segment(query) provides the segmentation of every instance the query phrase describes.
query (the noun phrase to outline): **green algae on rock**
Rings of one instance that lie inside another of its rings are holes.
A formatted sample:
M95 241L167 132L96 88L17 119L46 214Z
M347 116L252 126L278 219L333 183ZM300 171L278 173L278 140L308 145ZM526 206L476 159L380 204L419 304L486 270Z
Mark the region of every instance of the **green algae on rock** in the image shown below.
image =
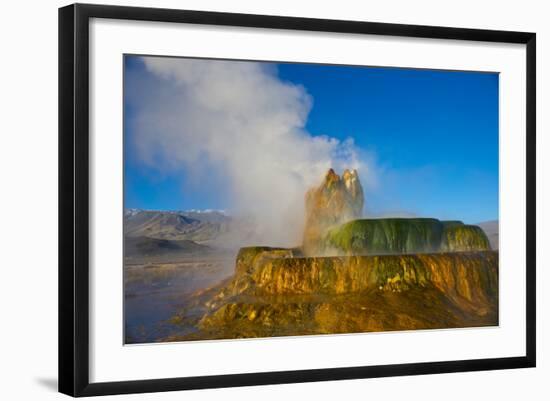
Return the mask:
M394 254L467 251L477 251L490 250L489 242L484 232L478 226L465 225L459 221L444 221L428 218L385 218L381 219L366 219L354 220L328 230L319 247L326 253L350 255Z
M348 255L367 254L392 254L422 252L437 252L440 247L443 230L443 226L439 220L424 218L407 219L403 218L390 218L386 219L364 219L351 221L333 229L329 230L325 238L325 247L337 249Z
M491 249L488 237L480 227L473 225L457 225L455 226L446 227L443 234L441 249L444 251L464 251L487 250Z
M490 246L486 234L477 226L464 225L460 220L442 221L432 218L395 218L361 219L364 202L363 190L356 170L345 170L341 178L330 168L319 187L313 188L307 192L305 201L306 215L302 249L306 256L347 255L388 254L489 250Z

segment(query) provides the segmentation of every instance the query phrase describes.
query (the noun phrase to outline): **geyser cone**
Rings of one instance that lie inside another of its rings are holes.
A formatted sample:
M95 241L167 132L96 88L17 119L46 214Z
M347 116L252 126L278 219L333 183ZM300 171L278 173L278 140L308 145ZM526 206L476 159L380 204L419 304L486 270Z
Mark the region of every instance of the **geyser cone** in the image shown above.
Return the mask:
M364 204L364 199L363 190L356 170L351 171L346 169L341 177L335 173L333 169L330 169L319 187L310 189L306 194L305 200L306 212L306 219L303 242L303 248L306 255L315 255L322 251L320 247L320 241L324 236L327 230L332 227L353 219L361 217Z

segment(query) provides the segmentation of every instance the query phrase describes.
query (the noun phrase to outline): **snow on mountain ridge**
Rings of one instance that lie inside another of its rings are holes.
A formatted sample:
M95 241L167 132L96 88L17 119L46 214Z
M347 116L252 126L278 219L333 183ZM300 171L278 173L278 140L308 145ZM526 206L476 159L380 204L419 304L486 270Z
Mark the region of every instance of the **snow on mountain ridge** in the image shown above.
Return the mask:
M144 212L154 212L161 213L180 214L193 213L202 214L218 214L226 216L229 216L225 209L198 209L176 210L170 210L150 209L126 208L124 211L125 216L133 216L139 213Z

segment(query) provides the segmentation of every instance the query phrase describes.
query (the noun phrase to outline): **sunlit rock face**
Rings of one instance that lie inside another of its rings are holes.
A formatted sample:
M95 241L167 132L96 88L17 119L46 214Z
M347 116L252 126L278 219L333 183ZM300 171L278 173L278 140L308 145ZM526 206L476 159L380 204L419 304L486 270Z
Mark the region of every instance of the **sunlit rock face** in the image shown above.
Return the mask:
M498 325L498 253L494 251L403 255L325 257L294 257L295 250L264 248L244 248L237 259L237 271L233 279L208 295L205 312L197 323L198 331L186 339L257 337L291 335L401 330Z
M327 229L353 219L361 217L364 204L364 199L363 190L356 170L345 170L341 177L335 173L333 169L330 169L319 187L311 189L306 193L305 202L306 209L305 224L303 243L303 250L306 255L315 255L322 251L319 246L319 242L325 234Z
M295 250L272 248L244 248L239 254L237 261L237 270L228 295L289 295L312 294L341 294L371 290L396 291L400 292L416 287L424 287L429 284L450 295L453 299L458 296L470 302L487 303L496 293L498 286L498 253L490 251L476 252L417 254L395 255L326 257L293 257Z

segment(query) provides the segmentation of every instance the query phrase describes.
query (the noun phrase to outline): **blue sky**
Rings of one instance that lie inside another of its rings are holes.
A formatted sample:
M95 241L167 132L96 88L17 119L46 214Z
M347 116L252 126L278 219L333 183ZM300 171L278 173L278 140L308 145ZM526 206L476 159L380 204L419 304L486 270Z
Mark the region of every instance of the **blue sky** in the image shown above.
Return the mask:
M304 128L313 136L324 135L341 140L352 137L360 154L371 161L378 182L375 189L366 189L366 213L374 215L411 215L444 219L459 219L469 224L498 218L498 74L487 73L297 64L275 64L272 71L280 81L302 86L311 97L312 105ZM153 209L225 209L224 200L211 191L186 191L189 175L184 171L159 172L136 157L133 145L137 118L144 108L137 99L159 80L151 74L137 58L127 56L125 64L125 207Z

